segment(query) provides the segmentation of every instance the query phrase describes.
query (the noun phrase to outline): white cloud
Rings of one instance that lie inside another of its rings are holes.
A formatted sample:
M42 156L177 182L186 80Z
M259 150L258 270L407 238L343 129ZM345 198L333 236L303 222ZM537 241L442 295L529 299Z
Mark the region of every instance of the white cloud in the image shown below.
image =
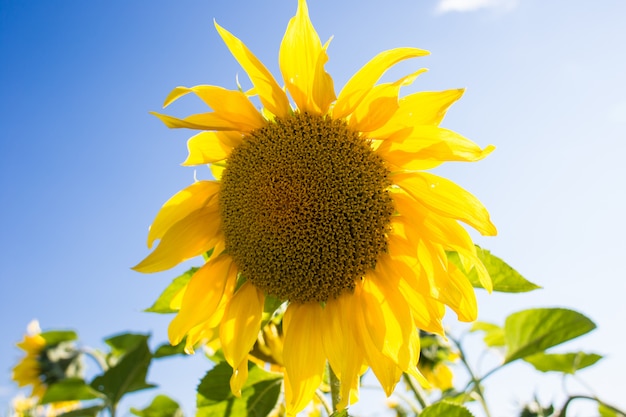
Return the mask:
M516 7L518 3L518 0L438 0L438 3L436 7L436 12L441 14L449 12L469 12L481 9L496 9L500 11L509 11Z

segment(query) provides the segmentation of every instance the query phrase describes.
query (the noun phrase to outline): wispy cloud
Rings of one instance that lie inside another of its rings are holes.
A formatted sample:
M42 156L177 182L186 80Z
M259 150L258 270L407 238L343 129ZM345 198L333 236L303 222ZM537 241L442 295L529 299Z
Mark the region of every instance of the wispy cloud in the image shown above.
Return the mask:
M515 8L518 4L518 0L438 0L436 8L436 12L440 14L451 12L469 12L484 9L494 9L500 11L509 11Z

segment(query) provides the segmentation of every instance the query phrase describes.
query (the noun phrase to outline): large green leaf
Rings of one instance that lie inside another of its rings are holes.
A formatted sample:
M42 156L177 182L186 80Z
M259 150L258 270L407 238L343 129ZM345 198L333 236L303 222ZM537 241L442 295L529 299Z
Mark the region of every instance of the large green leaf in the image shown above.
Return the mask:
M478 321L474 322L470 330L471 332L480 331L485 331L484 341L487 346L492 347L498 347L505 346L504 332L503 328L497 325L491 323Z
M569 374L574 374L578 370L585 368L594 364L602 358L602 356L594 353L589 354L582 352L578 352L574 353L554 354L539 353L529 356L523 358L523 360L533 365L538 371L545 372L554 371Z
M197 410L196 417L265 416L275 407L281 390L282 375L265 371L252 363L248 363L249 374L248 379L242 390L240 398L234 396L230 390L229 383L233 370L227 363L223 362L218 364L204 376L197 390Z
M145 380L152 357L147 341L148 336L144 335L125 334L107 340L108 345L115 346L116 352L122 352L122 346L126 349L118 360L107 370L101 375L96 377L91 383L92 387L105 395L111 403L117 404L123 395L131 392L154 387L154 385L148 384Z
M183 413L178 403L166 395L157 395L149 405L143 409L130 408L131 413L141 417L183 417Z
M538 353L543 352L547 349L587 333L596 328L595 324L588 318L582 314L571 310L559 308L540 308L526 310L514 313L507 317L504 327L504 334L507 351L505 361L506 363Z
M144 310L146 312L160 313L161 314L174 313L178 310L173 310L170 306L172 299L178 294L181 289L187 285L193 275L199 268L195 267L194 266L181 275L173 279L173 280L157 299L152 306Z
M64 401L89 400L103 397L99 392L95 390L82 379L78 378L67 378L50 385L47 389L41 401L42 404Z
M147 343L149 335L144 334L126 333L122 333L105 339L105 343L111 348L111 355L118 357L122 356L130 351L134 350L139 345L143 343Z
M473 417L473 414L466 408L460 405L455 404L442 401L429 406L423 409L422 413L420 413L420 417Z
M488 250L476 246L477 255L488 271L493 283L493 290L499 292L513 293L526 292L541 288L541 287L527 280L513 268L501 259L494 255ZM457 252L448 252L448 259L452 262L462 271L466 274L472 285L476 288L482 288L481 284L475 269L468 272L464 271Z

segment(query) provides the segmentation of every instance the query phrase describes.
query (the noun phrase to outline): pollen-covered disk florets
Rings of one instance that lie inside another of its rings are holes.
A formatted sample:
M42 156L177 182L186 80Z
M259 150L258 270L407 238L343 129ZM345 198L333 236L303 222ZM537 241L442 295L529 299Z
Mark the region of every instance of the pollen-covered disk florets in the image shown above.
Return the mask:
M387 249L387 237L393 205L387 190L389 186L388 171L383 161L360 134L348 128L345 122L307 113L296 113L292 116L278 119L246 136L241 144L232 151L222 178L220 197L220 210L227 251L233 258L243 276L266 293L294 302L325 301L336 298L345 290L353 290L356 280L375 267L377 257Z

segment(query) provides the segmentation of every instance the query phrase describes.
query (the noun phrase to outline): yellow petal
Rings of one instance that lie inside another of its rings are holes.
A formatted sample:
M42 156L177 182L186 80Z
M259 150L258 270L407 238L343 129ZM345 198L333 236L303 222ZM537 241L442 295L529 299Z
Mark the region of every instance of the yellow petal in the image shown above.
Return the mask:
M484 235L492 236L497 234L497 230L491 221L487 210L477 198L462 188L447 179L423 172L415 173L399 173L394 175L392 180L414 198L437 214L447 217L458 219L473 227Z
M161 238L170 227L193 212L207 205L219 190L220 183L212 181L197 181L174 195L162 206L150 227L147 240L148 247L151 248L155 240Z
M289 304L283 319L284 331L284 347L283 354L286 371L286 379L285 390L287 413L295 414L303 409L311 400L317 388L321 382L324 371L325 357L322 342L322 332L321 307L318 303L313 302L305 304L293 303Z
M224 144L218 135L224 132L207 131L209 132L202 132L191 137L187 143L189 154L187 158L182 164L184 166L188 166L208 164L226 159L232 150L232 148Z
M456 312L460 321L469 322L476 320L477 316L477 304L474 289L466 276L453 264L448 264L448 275L437 280L441 290L439 299Z
M355 130L363 132L370 132L384 126L393 115L398 108L398 98L400 87L409 85L422 73L426 71L424 68L414 73L404 77L393 83L388 83L374 86L358 105L350 117L349 121L349 125Z
M290 114L291 109L286 94L277 83L272 75L256 56L246 47L244 43L220 26L215 22L216 29L235 58L247 73L256 91L263 106L267 108L270 112L278 117L285 117Z
M237 277L237 270L230 256L226 255L214 256L192 276L185 292L180 310L170 324L168 331L170 341L172 345L178 344L189 331L196 326L209 320L217 309L223 297L229 297Z
M206 252L213 247L221 237L220 233L219 208L217 203L211 203L210 205L194 211L168 228L162 237L156 249L137 265L132 268L136 271L146 273L163 271L171 268L186 260Z
M399 368L405 372L416 366L419 355L419 347L417 352L412 352L415 337L419 338L414 325L409 306L404 298L395 285L391 285L395 277L396 271L392 272L392 276L386 272L378 269L366 275L363 284L363 313L370 336L375 345L380 347L382 353L396 363Z
M314 81L312 94L314 102L319 110L320 114L327 114L331 104L336 100L336 96L334 88L334 82L331 76L324 70L324 66L328 60L327 49L332 37L324 44L323 48L318 57Z
M336 408L340 410L348 406L350 402L358 392L360 370L365 362L357 343L352 334L351 327L353 326L352 313L349 309L350 304L345 300L353 294L347 293L335 299L328 301L323 308L322 315L323 324L322 329L322 340L325 354L333 370L341 381L340 400Z
M477 161L485 157L495 149L492 145L488 146L483 150L478 145L455 132L434 126L416 126L408 136L404 137L393 136L382 142L377 151L385 160L404 170L415 170L422 169L420 164L424 161Z
M353 296L349 298L351 315L354 319L354 323L352 327L352 331L368 364L381 384L387 396L391 395L402 374L402 371L393 360L383 354L378 346L372 339L363 314L364 305L363 300L364 292L362 283L357 283Z
M220 338L225 358L234 370L231 380L231 390L236 396L241 396L241 387L245 384L247 377L247 357L255 342L260 328L264 303L264 294L248 281L243 284L232 297L226 308L220 329Z
M242 126L241 125L225 119L217 114L215 113L204 113L191 115L183 119L154 112L149 112L158 118L169 128L185 128L197 130L242 131Z
M325 102L326 110L329 104L327 96L332 95L334 100L334 91L327 92L327 88L332 87L332 79L324 70L324 65L328 59L319 37L309 18L308 8L305 0L299 0L296 15L290 20L280 46L279 59L280 68L287 88L299 110L321 115L324 111L314 99L317 98Z
M353 112L362 100L374 86L378 80L390 67L403 60L428 55L428 51L415 48L396 48L388 51L381 52L355 73L342 89L338 97L332 112L334 118L344 118Z
M399 108L386 125L372 133L373 137L384 138L404 128L424 125L437 126L441 123L449 107L463 95L465 89L454 89L437 92L418 92L402 97L399 101Z
M237 90L229 90L221 87L208 85L201 85L190 88L198 97L214 110L216 115L241 127L241 131L246 132L263 127L266 123L266 121L248 98L245 93Z
M430 296L431 290L427 280L421 279L418 275L418 269L415 264L415 258L410 258L402 256L392 256L382 255L377 264L376 269L379 270L389 278L391 283L396 286L411 309L412 316L415 324L421 329L429 332L443 335L444 331L441 321L445 313L444 305ZM390 241L390 245L389 249L391 254L394 249L392 245L393 241Z

